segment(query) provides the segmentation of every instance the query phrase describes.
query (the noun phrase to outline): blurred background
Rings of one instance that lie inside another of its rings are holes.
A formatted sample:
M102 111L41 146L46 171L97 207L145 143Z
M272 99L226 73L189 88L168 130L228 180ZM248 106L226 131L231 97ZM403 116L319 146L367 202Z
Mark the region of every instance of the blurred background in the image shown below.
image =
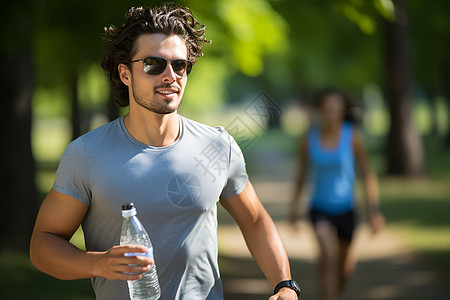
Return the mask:
M278 225L290 257L294 275L303 285L306 299L316 299L314 287L316 245L306 222L301 232L293 233L287 226L286 217L296 171L298 143L311 122L310 98L320 88L334 86L345 90L353 95L362 111L362 126L372 166L380 178L381 202L388 224L381 237L369 238L362 220L358 271L345 297L351 299L448 299L450 293L444 288L450 277L450 2L442 0L429 1L411 0L244 0L177 1L191 8L196 18L206 26L207 38L213 42L204 46L204 57L199 58L190 76L180 114L212 126L224 126L233 134L243 149L249 174L262 201ZM104 25L121 25L130 6L153 5L161 1L89 1L24 0L1 2L0 82L3 111L1 122L2 145L0 158L2 214L0 228L0 299L94 299L89 280L65 282L54 279L37 271L30 263L27 254L30 235L40 203L51 187L60 156L70 140L126 113L113 103L108 81L100 65L105 46L100 40ZM251 260L237 228L227 215L219 209L219 259L223 275L226 299L267 299L271 289ZM82 248L83 238L80 230L73 239L73 243Z

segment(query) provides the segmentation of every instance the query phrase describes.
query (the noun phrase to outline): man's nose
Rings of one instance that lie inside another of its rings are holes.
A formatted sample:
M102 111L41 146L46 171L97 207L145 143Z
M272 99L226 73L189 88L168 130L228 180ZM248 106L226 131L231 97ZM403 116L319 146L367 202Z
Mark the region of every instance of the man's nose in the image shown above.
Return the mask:
M169 62L168 62L166 67L162 75L163 75L163 81L167 81L172 82L176 80L177 79L177 75L174 71L171 63Z

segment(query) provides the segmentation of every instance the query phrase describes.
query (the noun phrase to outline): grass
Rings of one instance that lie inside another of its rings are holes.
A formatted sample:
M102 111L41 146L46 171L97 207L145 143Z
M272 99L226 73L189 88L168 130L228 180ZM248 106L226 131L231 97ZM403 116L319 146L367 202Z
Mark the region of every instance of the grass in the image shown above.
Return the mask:
M395 179L384 179L381 183L381 195L383 211L385 212L389 227L398 233L403 236L409 247L419 253L423 254L433 265L438 270L443 271L450 275L450 220L449 216L450 208L450 178L441 178L437 179L429 179L411 180L407 181Z
M25 254L19 253L4 252L0 254L0 299L13 299L58 300L62 299L67 300L94 300L95 298L89 279L82 280L66 281L59 280L40 272L32 266L28 258Z
M381 197L383 206L390 228L401 234L412 249L421 254L432 263L436 270L441 271L450 277L450 156L447 149L443 148L440 142L435 139L425 139L424 143L426 155L426 174L424 178L413 179L383 178L381 182Z

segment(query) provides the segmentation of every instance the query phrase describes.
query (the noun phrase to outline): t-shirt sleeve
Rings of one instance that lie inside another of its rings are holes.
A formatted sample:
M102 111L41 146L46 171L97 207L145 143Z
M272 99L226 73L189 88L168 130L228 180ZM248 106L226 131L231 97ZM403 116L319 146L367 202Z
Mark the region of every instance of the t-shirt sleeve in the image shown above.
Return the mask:
M55 181L53 185L53 189L59 192L75 198L86 205L90 205L91 194L89 186L89 172L86 153L84 146L83 139L80 137L68 145L60 159L59 165L56 174Z
M243 191L246 186L248 182L248 176L246 171L245 162L241 149L232 136L225 132L229 145L229 167L228 172L227 181L222 192L220 197L227 198L235 196L239 194Z

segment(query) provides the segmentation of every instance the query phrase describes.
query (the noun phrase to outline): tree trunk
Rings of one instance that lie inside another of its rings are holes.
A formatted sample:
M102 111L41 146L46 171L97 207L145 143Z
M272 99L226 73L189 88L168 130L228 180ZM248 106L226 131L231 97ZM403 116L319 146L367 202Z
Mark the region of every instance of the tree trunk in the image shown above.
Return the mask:
M392 175L409 176L413 176L421 174L423 170L423 151L421 138L414 126L412 119L412 114L413 110L411 64L409 50L407 27L408 22L403 0L394 0L396 15L395 21L386 23L386 46L387 80L387 98L390 110L391 126L388 136L387 153L388 173Z
M438 122L437 100L437 95L434 89L426 89L425 91L425 95L427 99L427 104L429 105L430 109L431 127L430 131L428 135L434 137L439 137Z
M119 117L120 113L119 105L114 101L113 96L112 89L110 89L110 94L107 105L107 112L108 120L111 121L112 121Z
M79 137L82 133L81 124L81 117L79 104L78 83L78 76L76 73L72 75L71 82L71 89L72 93L71 102L71 108L72 112L71 116L72 132L72 140L74 140Z
M27 251L38 207L35 182L35 168L31 145L31 124L32 116L31 105L33 90L33 67L31 48L27 44L14 54L0 53L0 59L2 67L0 80L2 87L3 107L4 111L2 115L2 142L0 164L2 203L2 215L0 223L0 248L6 249Z
M450 58L445 65L444 78L444 94L447 106L447 113L449 117L450 115ZM450 120L448 123L448 128L445 140L445 145L447 149L450 149Z

